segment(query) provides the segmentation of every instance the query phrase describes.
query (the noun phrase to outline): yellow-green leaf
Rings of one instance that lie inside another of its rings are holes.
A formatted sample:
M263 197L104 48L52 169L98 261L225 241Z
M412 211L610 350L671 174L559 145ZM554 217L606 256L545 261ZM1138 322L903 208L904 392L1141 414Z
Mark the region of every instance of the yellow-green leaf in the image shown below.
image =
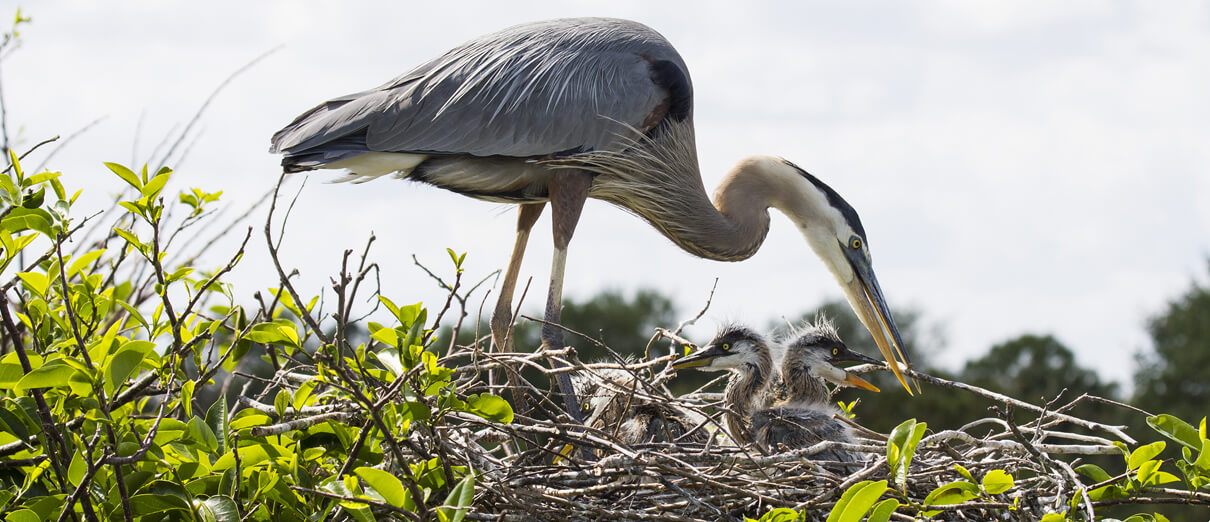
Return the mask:
M196 386L196 382L192 380L188 380L182 385L181 394L181 403L184 409L186 418L192 417L192 400L194 392Z
M886 499L877 503L872 510L866 522L888 522L891 516L900 505L899 501L895 499Z
M983 477L982 484L985 491L989 494L993 495L1002 493L1012 488L1014 484L1012 475L1003 470L997 469L989 472Z
M85 462L82 450L77 449L73 454L68 470L68 479L71 484L77 486L82 482L87 472L87 463Z
M979 494L979 487L972 483L964 481L957 481L938 487L927 495L923 503L924 505L935 506L959 504L973 498L976 498Z
M467 403L469 412L489 420L505 424L509 423L513 420L514 414L510 404L505 400L499 396L488 394L475 394L467 397Z
M105 162L105 166L107 167L119 177L136 189L142 189L142 184L138 176L128 168L117 163Z
M73 259L69 267L68 274L68 278L72 277L91 264L96 261L99 257L105 253L106 249L99 249L81 255Z
M359 467L354 470L355 474L363 480L383 497L387 502L396 507L403 507L406 495L406 489L400 480L393 475L383 470L367 467Z
M150 200L156 198L168 180L171 172L165 172L155 176L150 180L140 189L142 195Z
M46 275L34 272L21 272L16 274L23 282L27 288L41 298L46 300L50 282Z
M1133 470L1137 469L1145 462L1152 459L1160 454L1165 447L1164 441L1158 441L1153 443L1136 448L1130 455L1128 462L1128 469Z
M280 388L274 399L274 405L276 413L280 419L284 417L290 402L291 397L289 391Z

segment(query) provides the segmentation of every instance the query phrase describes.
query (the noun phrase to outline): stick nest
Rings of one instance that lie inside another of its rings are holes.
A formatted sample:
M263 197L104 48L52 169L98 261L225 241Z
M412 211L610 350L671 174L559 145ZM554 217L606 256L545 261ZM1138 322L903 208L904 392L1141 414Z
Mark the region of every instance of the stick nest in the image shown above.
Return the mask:
M490 392L524 403L511 424L496 424L468 414L455 414L433 437L450 459L479 472L473 510L467 518L482 520L740 520L758 517L777 507L798 509L809 520L824 519L849 487L862 481L888 480L890 487L884 497L897 498L902 505L892 520L911 520L929 494L941 486L964 479L956 465L971 473L976 481L993 470L1003 470L1017 479L1010 490L945 508L937 518L957 520L1040 519L1044 513L1065 511L1068 500L1089 486L1073 471L1071 461L1082 455L1121 454L1111 439L1086 433L1095 432L1133 443L1118 427L1072 417L1063 413L1084 400L1103 400L1085 395L1062 405L1035 406L982 389L910 371L908 375L932 384L982 395L1001 403L995 414L954 430L928 431L918 445L903 483L898 483L887 463L887 437L856 425L857 443L822 442L811 447L769 455L754 446L738 447L729 443L722 420L721 394L703 390L677 398L663 385L672 375L668 356L633 365L625 362L584 364L575 357L573 348L552 352L490 354L470 347L445 359L447 365L458 368L459 389ZM622 370L634 373L634 385L616 392L630 395L635 402L662 402L698 412L708 420L698 428L714 434L706 443L625 444L609 428L589 428L571 421L558 405L561 401L520 378L520 391L503 384L505 372L529 367L549 375L565 371L587 373ZM863 463L814 461L812 456L838 447L866 455ZM1013 419L1013 411L1024 409L1038 417L1019 426ZM560 360L569 366L553 372L538 362L546 357ZM868 365L857 372L877 369Z

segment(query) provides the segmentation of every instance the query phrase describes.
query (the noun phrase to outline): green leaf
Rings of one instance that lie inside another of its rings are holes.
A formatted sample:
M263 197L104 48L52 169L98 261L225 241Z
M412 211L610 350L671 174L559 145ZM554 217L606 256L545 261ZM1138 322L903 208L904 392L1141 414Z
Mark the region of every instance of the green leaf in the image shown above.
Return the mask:
M5 522L40 522L44 519L39 514L31 509L26 508L24 509L20 509L6 515Z
M68 271L68 278L73 277L82 270L93 263L102 255L106 252L106 249L98 249L73 258Z
M128 168L122 165L116 163L104 162L105 166L107 167L119 177L136 189L142 191L142 184L138 176Z
M194 503L197 513L207 520L213 520L217 522L239 522L240 518L237 503L229 496L217 495Z
M9 215L5 216L0 222L0 226L13 233L29 230L37 231L50 238L54 238L55 234L51 226L54 219L49 213L41 209L28 209L20 207L15 207L10 210Z
M211 452L215 452L218 448L218 444L217 437L204 420L199 417L192 417L187 424L188 428L188 432L191 439L200 443Z
M163 188L170 176L170 172L165 172L155 176L140 189L142 195L149 200L155 199Z
M150 323L143 316L138 309L124 301L119 300L118 303L122 308L126 310L129 315L142 325L147 332L150 333L152 329Z
M888 462L896 483L902 486L906 483L906 478L916 447L927 429L927 423L919 423L914 419L909 419L896 427L892 432L887 442L888 454Z
M155 348L154 343L139 340L125 342L112 357L107 361L102 369L106 379L106 391L112 393L117 390L130 378L149 352Z
M1065 522L1066 518L1064 514L1056 513L1049 513L1042 516L1041 522Z
M399 346L399 339L394 329L390 328L379 328L371 333L371 338L388 346L395 348Z
M958 464L954 464L953 467L960 475L969 481L973 483L975 480L972 474L964 467Z
M59 172L46 171L30 177L27 181L27 186L34 186L41 183L58 178L62 174Z
M1104 482L1113 478L1107 472L1100 467L1094 464L1084 464L1075 468L1076 472L1090 479L1096 483Z
M513 419L514 414L510 404L504 399L498 396L489 394L475 394L467 397L468 412L469 412L489 420L505 424L511 423Z
M404 327L410 327L418 318L422 309L422 303L418 303L402 307L396 306L390 299L380 295L379 299L392 313Z
M10 433L19 440L28 440L30 436L30 432L25 423L19 418L17 414L9 410L5 407L0 407L0 427L3 427L6 432ZM3 502L0 502L0 507L3 507Z
M760 519L754 522L797 522L802 520L802 516L796 510L789 508L776 508L764 514ZM753 519L748 518L747 520L752 521Z
M299 339L295 324L288 320L278 320L273 322L260 323L252 326L249 332L244 338L258 343L267 344L282 344L294 347L299 347Z
M875 505L867 520L869 522L888 522L896 509L900 506L900 502L895 499L885 499Z
M1202 449L1202 441L1204 437L1200 436L1198 430L1184 421L1172 415L1166 414L1163 414L1147 418L1147 424L1159 433L1172 440L1184 445L1195 451Z
M887 489L887 481L883 480L878 482L864 481L852 486L832 510L832 514L840 512L835 522L859 522ZM827 521L833 522L831 514ZM846 494L853 492L851 496ZM845 496L849 497L846 501Z
M226 443L227 427L227 418L228 412L226 396L221 394L206 413L206 423L218 439L219 453L225 453L229 450Z
M274 402L275 411L279 418L284 418L286 411L289 406L291 397L289 392L285 389L279 389L278 393L275 395Z
M1012 488L1014 484L1012 475L1003 470L997 469L989 472L983 477L982 486L987 493L993 495L1002 493Z
M194 272L194 268L188 267L182 267L170 274L165 278L165 283L170 283L181 279L189 275Z
M174 511L192 511L190 505L178 496L169 494L138 494L130 497L130 504L136 517L142 517ZM111 519L122 519L122 508L119 504L111 512Z
M293 396L292 404L295 410L301 410L307 403L318 383L314 378L301 384L295 392Z
M431 410L425 403L416 401L405 401L404 406L406 411L405 420L428 421L431 417Z
M1165 447L1164 441L1158 441L1153 443L1136 448L1130 455L1128 462L1128 470L1133 470L1137 469L1145 462L1152 459L1160 454Z
M1193 463L1193 465L1204 473L1210 472L1210 440L1204 440L1202 448L1197 459Z
M192 380L189 380L182 384L181 393L181 404L185 412L186 417L192 417L192 402L194 391L196 386L196 382Z
M363 480L382 496L384 500L396 507L402 507L408 492L400 480L392 474L382 470L368 467L359 467L354 470L354 473Z
M243 414L229 423L229 429L233 431L237 431L252 427L272 424L272 419L266 415L258 413Z
M147 246L139 240L137 236L132 232L118 228L114 228L113 230L115 234L122 238L135 248L141 252L145 252L147 250Z
M45 198L45 188L43 187L36 192L30 193L25 196L21 202L21 206L27 209L33 209L41 207Z
M33 388L50 388L68 385L71 377L79 371L75 368L69 365L62 359L56 359L26 374L17 384L14 388L15 392L21 393Z
M28 289L36 294L39 298L46 299L49 288L50 282L46 275L35 272L21 272L16 274L23 282Z
M87 473L88 463L85 461L84 452L78 448L73 454L68 470L68 481L75 486L79 486Z
M922 504L929 506L938 506L959 504L968 500L978 497L980 493L978 486L972 483L963 481L956 481L939 487L928 494Z
M474 476L468 473L459 483L454 486L445 500L444 505L438 509L439 517L450 522L461 522L465 516L468 506L470 506L473 499L474 489Z

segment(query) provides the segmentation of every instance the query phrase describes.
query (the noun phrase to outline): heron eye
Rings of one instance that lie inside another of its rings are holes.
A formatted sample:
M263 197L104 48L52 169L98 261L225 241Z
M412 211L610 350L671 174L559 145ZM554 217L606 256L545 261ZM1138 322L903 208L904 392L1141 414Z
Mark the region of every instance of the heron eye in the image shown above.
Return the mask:
M728 343L724 343L721 348L725 351L729 351L731 347L732 346Z
M862 242L859 237L853 236L850 241L850 247L853 249L860 249L862 246Z
M834 355L838 355L839 351L838 348L833 348L832 353Z

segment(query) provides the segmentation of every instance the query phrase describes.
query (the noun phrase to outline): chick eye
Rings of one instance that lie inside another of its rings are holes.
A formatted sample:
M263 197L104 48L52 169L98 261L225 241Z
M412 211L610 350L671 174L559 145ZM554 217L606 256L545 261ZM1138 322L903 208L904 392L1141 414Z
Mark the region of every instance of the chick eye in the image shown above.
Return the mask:
M860 249L862 246L862 242L860 238L854 235L851 239L849 244L852 249Z
M728 343L724 343L721 348L725 351L729 351L731 347L732 346Z

